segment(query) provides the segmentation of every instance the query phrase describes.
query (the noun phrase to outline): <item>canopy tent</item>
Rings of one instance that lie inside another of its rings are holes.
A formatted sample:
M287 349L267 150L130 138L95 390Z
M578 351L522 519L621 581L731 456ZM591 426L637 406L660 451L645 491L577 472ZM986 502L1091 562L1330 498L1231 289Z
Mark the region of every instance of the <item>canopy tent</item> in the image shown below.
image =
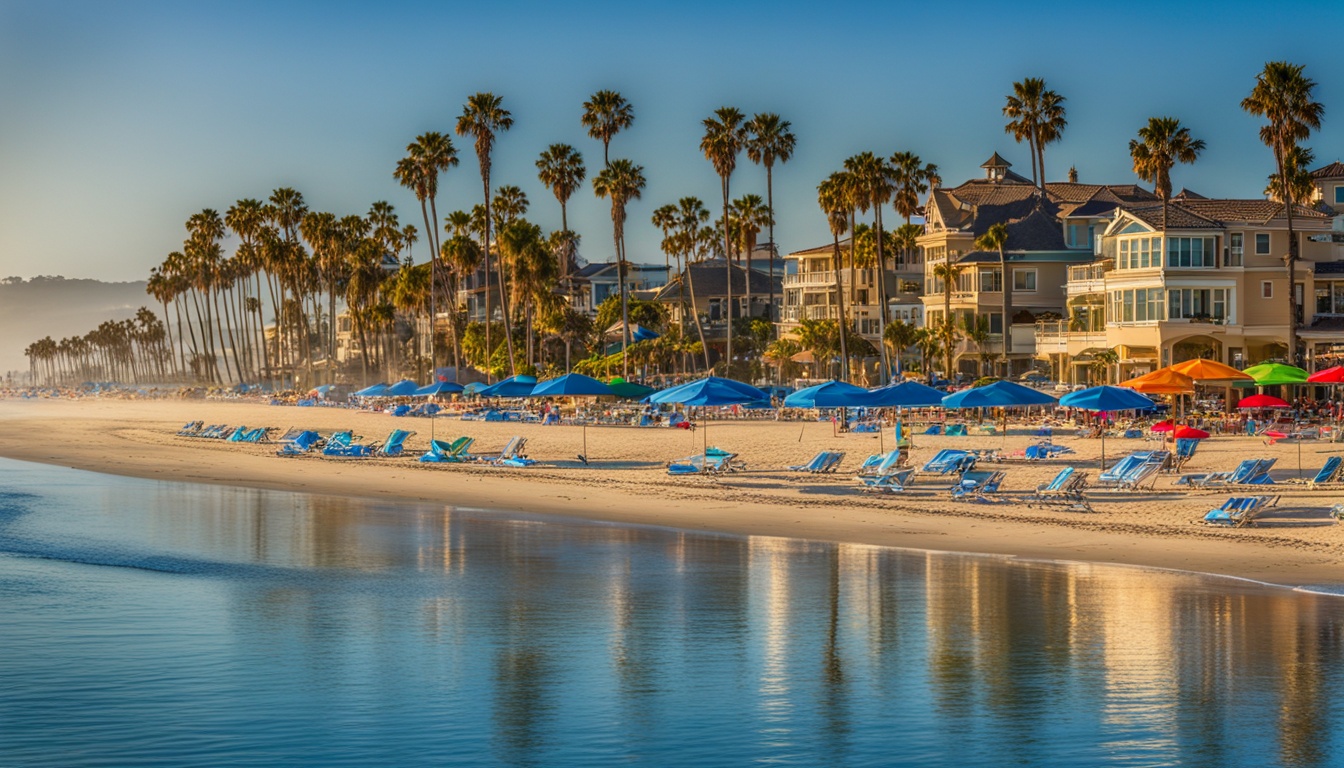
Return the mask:
M482 389L477 393L482 397L506 397L515 398L526 397L532 394L533 390L537 383L536 377L519 375L508 378Z
M382 397L388 388L387 383L378 383L355 392L351 395L357 397Z
M1287 402L1279 398L1262 394L1258 394L1243 398L1237 403L1237 408L1242 409L1259 409L1263 408L1282 409L1291 407Z
M806 408L849 407L863 404L860 400L869 394L866 389L840 381L830 381L799 390L787 396L784 401L784 407L793 408Z
M1194 380L1188 376L1167 368L1163 368L1142 376L1122 382L1118 386L1129 388L1144 394L1188 394L1194 392Z
M655 388L627 381L620 377L614 377L608 384L612 394L619 398L639 400L658 390Z
M1344 365L1339 365L1321 370L1308 376L1307 383L1332 384L1344 384Z
M1269 386L1299 384L1307 383L1308 375L1306 371L1298 367L1277 363L1262 363L1246 369L1245 373L1252 378L1257 386Z
M1217 361L1205 359L1195 359L1168 366L1168 369L1189 377L1193 380L1199 382L1251 380L1251 376L1246 373Z
M1144 395L1132 389L1103 385L1066 394L1058 401L1061 406L1081 408L1094 412L1136 410L1148 410L1154 407L1153 401ZM1105 428L1101 432L1101 468L1105 470Z
M412 396L421 397L437 396L438 395L460 393L464 391L464 387L454 382L438 381L415 390Z
M693 382L657 392L647 397L646 402L658 404L679 404L691 407L738 405L770 400L766 392L744 383L718 377L710 376ZM708 447L706 427L702 428L706 457Z
M1058 401L1054 398L1039 391L1010 381L1001 380L984 386L960 391L942 398L943 407L956 409L980 407L1002 407L1044 405L1056 405Z
M419 387L416 382L409 379L404 379L390 386L383 392L382 396L389 397L401 397L413 395Z

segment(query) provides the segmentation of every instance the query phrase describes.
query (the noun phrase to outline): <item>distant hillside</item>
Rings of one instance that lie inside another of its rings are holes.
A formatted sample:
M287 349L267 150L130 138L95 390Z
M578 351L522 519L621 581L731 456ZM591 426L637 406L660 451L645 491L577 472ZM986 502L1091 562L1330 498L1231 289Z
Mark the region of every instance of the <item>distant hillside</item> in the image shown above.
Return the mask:
M49 335L55 339L86 334L105 320L120 320L132 317L141 305L161 313L161 307L145 292L146 282L105 283L96 280L55 277L37 277L26 281L16 278L0 279L0 377L9 370L28 370L28 361L22 351L34 341Z

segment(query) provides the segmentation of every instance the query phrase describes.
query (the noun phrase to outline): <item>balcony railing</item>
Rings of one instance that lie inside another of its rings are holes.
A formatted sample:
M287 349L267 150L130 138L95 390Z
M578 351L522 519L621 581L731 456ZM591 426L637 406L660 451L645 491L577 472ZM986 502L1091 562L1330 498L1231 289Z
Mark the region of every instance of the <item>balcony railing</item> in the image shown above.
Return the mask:
M1070 282L1103 280L1106 272L1105 265L1101 263L1093 263L1084 265L1070 266L1068 269L1068 278Z

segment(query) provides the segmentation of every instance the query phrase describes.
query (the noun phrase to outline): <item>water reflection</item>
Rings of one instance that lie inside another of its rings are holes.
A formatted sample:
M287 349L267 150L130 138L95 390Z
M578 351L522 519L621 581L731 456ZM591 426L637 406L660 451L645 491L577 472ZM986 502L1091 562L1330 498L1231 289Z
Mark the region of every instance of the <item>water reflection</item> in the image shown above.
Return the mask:
M0 462L0 595L8 616L0 626L0 690L0 762L61 766L173 757L201 764L255 760L317 765L458 762L569 766L624 761L736 764L759 761L806 764L1009 763L1040 765L1171 764L1328 766L1340 762L1338 697L1344 601L1174 573L893 550L759 537L739 538L343 499L134 481ZM132 631L135 645L107 644Z

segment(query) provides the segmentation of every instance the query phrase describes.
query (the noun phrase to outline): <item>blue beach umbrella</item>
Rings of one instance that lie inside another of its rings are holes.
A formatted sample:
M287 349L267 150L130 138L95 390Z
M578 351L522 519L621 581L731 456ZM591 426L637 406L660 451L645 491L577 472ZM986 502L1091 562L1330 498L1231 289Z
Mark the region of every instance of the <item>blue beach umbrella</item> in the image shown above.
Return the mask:
M729 379L711 376L687 384L657 392L646 398L647 402L658 404L680 404L693 407L737 405L769 400L769 395L756 387ZM705 452L707 456L707 426L702 430L705 434Z
M941 391L915 381L908 380L868 390L860 405L871 407L888 407L907 408L941 406L946 395Z
M412 396L422 397L434 396L444 394L451 394L463 392L465 388L461 385L454 382L444 382L435 382L415 390Z
M1079 408L1096 412L1105 411L1148 410L1154 407L1153 401L1143 394L1128 388L1102 385L1066 394L1058 401L1061 406ZM1101 432L1101 468L1105 469L1105 428Z
M488 385L481 382L471 382L464 386L463 391L463 395L479 395L480 392L487 388Z
M384 383L378 383L355 392L353 395L359 397L378 397L383 395L389 387Z
M418 386L415 382L409 379L404 379L386 388L382 395L388 397L397 397L410 396L416 393Z
M793 408L806 408L847 407L867 404L860 401L869 394L867 390L841 381L831 381L798 390L784 399L784 407Z
M478 394L483 397L504 397L517 398L530 396L537 383L536 377L519 375L498 382L481 390Z
M593 378L577 373L571 373L538 383L530 395L534 397L551 397L614 396L615 394L609 385ZM586 465L588 463L586 445L586 420L582 423L583 433L583 452L579 456L580 461Z
M953 409L984 407L1002 407L1044 405L1057 405L1056 399L1034 389L1005 380L1001 380L988 385L960 391L942 398L943 407Z

